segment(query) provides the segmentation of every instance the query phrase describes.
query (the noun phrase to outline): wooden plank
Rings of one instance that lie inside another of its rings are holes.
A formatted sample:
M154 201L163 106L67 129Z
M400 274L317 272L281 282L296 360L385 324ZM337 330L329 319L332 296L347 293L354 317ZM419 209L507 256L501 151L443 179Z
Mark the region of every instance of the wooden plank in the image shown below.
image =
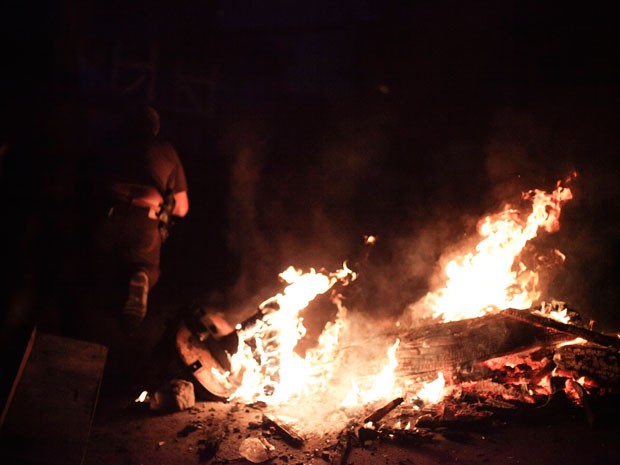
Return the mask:
M36 326L32 331L29 339L24 351L24 353L11 387L3 408L2 414L0 418L0 431L3 427L8 411L9 405L10 405L15 394L16 389L19 381L23 373L27 362L30 356L31 351L33 346L36 334Z
M107 355L107 348L98 344L38 332L35 336L31 351L15 387L11 401L7 406L1 433L3 457L22 463L42 465L62 463L68 465L83 463Z

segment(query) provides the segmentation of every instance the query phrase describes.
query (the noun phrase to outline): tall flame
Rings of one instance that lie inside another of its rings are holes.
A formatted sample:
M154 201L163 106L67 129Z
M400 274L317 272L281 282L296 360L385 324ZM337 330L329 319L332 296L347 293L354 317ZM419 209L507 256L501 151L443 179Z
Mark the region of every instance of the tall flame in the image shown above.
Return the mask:
M274 309L247 329L239 329L239 343L236 353L230 357L231 368L229 372L223 372L213 369L213 377L232 392L227 398L247 402L264 401L280 415L292 409L295 417L304 416L303 424L295 425L300 429L310 431L318 427L324 431L330 427L341 428L344 417L342 408L358 408L369 403L401 395L402 390L399 386L395 374L395 369L398 364L396 352L400 343L398 339L389 346L384 356L378 354L365 362L351 360L346 351L339 352L344 342L342 337L348 328L347 309L342 304L340 294L333 292L331 298L339 310L334 321L327 323L318 340L316 347L307 350L303 358L295 352L295 347L306 331L299 313L318 295L326 293L338 282L346 284L357 276L345 266L341 270L330 274L319 273L312 269L306 274L291 267L279 275L288 284L284 291L265 301L259 306L263 309Z
M476 246L474 250L449 261L445 268L446 282L445 287L426 295L423 300L423 305L432 310L434 318L450 321L478 317L497 309L510 308L528 308L540 295L538 287L538 274L517 260L529 240L535 237L540 229L553 233L559 229L559 219L563 204L572 198L571 190L558 182L556 189L550 193L539 190L532 190L523 194L523 198L531 203L531 210L524 220L522 213L509 206L498 213L484 217L478 224L478 231L482 239Z
M326 293L338 281L346 282L356 278L355 273L347 268L346 263L342 269L328 275L316 272L313 268L307 274L290 267L280 274L280 278L288 284L284 291L265 301L260 305L261 309L271 308L276 310L266 314L252 326L240 331L238 351L231 357L231 369L229 373L213 373L224 381L236 385L236 389L230 397L246 400L269 400L270 405L285 402L294 395L306 392L321 378L312 376L316 364L311 363L321 357L326 358L337 346L339 325L335 323L329 324L319 340L321 350L310 351L308 357L302 358L295 351L298 341L307 333L299 314L317 295Z

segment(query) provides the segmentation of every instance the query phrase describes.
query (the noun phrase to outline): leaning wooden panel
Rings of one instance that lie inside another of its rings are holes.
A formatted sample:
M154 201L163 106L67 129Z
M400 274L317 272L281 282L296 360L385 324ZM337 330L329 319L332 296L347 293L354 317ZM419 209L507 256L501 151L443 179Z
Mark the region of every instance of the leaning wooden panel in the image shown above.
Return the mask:
M7 406L1 433L2 443L2 457L13 461L35 465L54 464L78 464L83 463L107 355L107 348L98 344L42 333L38 331L35 336L33 345L20 377L16 381L12 398Z

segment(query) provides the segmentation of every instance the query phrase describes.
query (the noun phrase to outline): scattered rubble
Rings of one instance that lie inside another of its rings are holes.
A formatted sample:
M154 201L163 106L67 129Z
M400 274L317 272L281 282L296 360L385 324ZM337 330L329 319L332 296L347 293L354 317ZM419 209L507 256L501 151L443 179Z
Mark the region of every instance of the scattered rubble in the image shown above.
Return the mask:
M604 335L575 340L573 335L590 336L590 330L567 331L553 322L549 330L543 325L549 318L537 314L532 325L529 315L517 318L489 315L472 322L462 321L440 324L410 332L406 340L407 370L420 369L408 391L388 402L362 406L346 411L349 421L340 431L328 432L311 437L298 431L299 422L290 423L266 403L217 402L208 404L195 404L193 385L189 381L173 380L155 392L151 400L151 410L172 413L185 411L187 422L176 429L176 437L162 437L156 448L160 451L182 446L197 455L200 463L224 464L249 462L283 464L311 463L348 464L355 450L370 450L382 442L415 449L437 442L467 443L474 434L480 437L529 412L555 408L559 410L572 406L591 428L597 426L610 410L608 406L618 404L619 356L615 341ZM434 403L417 396L426 377L426 365L421 359L430 355L443 361L442 367L445 380L441 399ZM518 336L498 338L491 334L498 329L518 331ZM473 349L459 343L478 341ZM413 351L415 343L423 350Z
M185 410L194 407L195 403L194 384L188 381L180 379L176 379L168 382L162 386L154 393L149 405L151 410L164 413L169 412Z
M239 454L248 460L253 463L261 463L271 459L276 448L265 439L261 437L250 437L252 438L247 438L242 441L239 448Z

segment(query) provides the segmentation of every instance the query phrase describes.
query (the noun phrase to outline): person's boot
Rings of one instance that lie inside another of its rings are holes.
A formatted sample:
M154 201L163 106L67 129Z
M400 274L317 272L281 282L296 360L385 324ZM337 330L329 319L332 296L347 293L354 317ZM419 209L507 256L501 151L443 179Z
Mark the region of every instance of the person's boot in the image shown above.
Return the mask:
M141 324L146 315L149 284L147 275L144 271L140 271L133 274L130 280L129 287L128 297L122 312L123 326L129 330L134 329Z

